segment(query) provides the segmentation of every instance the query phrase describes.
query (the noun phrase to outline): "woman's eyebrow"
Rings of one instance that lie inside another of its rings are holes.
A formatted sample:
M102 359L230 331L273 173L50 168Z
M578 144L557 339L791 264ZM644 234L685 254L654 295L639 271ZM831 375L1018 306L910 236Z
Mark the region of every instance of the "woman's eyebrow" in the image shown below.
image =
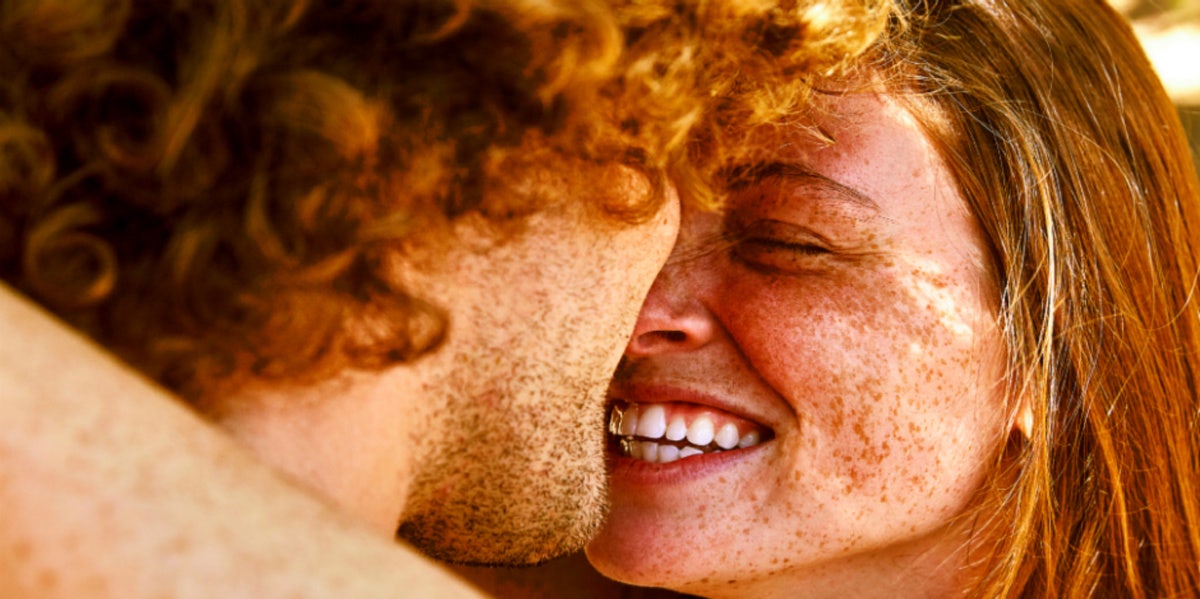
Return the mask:
M860 191L819 173L801 164L789 162L775 161L743 164L723 169L719 172L719 180L723 181L730 192L736 192L771 179L791 180L822 191L829 199L842 200L880 213L881 209L877 201Z

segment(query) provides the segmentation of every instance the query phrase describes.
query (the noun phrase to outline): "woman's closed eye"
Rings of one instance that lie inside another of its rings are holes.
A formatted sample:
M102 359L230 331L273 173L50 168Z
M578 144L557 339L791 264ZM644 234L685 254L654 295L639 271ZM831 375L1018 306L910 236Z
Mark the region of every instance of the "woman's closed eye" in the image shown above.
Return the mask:
M784 273L793 272L797 273L809 271L822 267L828 259L836 253L834 244L820 235L802 226L775 222L753 224L731 235L731 255L738 261L755 270Z

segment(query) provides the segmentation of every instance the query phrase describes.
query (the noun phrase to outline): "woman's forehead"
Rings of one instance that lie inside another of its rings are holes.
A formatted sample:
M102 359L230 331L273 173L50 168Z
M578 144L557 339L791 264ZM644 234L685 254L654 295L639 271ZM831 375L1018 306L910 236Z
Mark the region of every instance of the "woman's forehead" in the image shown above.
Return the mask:
M731 192L762 181L784 179L816 189L844 191L843 195L888 211L888 205L899 189L916 185L943 187L949 182L949 174L937 151L916 119L902 104L890 96L874 93L855 93L822 98L820 108L810 113L805 123L787 123L753 129L746 137L746 150L728 160L721 172L721 180Z

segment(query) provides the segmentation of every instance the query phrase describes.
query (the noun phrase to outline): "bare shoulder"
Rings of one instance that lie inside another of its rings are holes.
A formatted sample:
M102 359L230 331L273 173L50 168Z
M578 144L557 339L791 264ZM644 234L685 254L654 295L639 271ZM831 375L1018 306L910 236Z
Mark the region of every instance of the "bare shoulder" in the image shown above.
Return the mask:
M7 597L330 597L471 597L475 591L435 563L372 532L282 478L172 398L5 287L0 287L0 430L0 512L5 513L5 526L0 528L0 596Z

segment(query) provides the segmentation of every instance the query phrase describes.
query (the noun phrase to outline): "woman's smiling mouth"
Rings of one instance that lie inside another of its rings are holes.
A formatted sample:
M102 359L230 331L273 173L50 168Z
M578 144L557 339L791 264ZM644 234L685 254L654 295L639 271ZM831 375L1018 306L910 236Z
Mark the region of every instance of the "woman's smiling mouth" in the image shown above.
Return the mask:
M696 456L753 447L772 438L774 434L770 428L711 407L681 402L645 403L615 402L611 409L608 430L612 446L618 455L640 461L663 464Z

